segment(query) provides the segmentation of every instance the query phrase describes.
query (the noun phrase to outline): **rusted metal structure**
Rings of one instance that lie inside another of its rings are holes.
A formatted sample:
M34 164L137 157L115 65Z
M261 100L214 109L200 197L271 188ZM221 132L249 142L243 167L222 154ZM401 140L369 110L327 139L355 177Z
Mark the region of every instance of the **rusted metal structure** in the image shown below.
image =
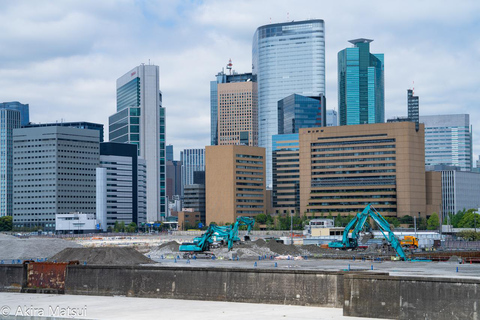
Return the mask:
M24 278L21 292L36 293L54 293L63 294L65 291L65 282L67 266L80 263L76 261L55 263L57 262L44 262L24 261Z

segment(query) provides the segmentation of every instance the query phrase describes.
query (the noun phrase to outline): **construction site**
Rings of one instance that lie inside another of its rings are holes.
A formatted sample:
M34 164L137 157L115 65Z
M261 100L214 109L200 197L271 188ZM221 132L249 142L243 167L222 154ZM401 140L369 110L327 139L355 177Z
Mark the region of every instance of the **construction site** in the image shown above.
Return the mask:
M24 295L25 299L31 299L32 294L46 293L67 296L94 296L127 297L191 300L228 303L239 302L258 305L253 308L265 308L269 305L305 307L310 309L281 310L294 319L302 319L294 313L327 309L334 313L327 319L337 319L361 317L384 319L479 319L477 303L480 298L480 251L464 249L449 250L440 246L421 250L415 237L400 239L378 218L385 239L376 239L362 231L367 220L373 213L366 209L356 217L334 241L320 245L310 244L287 231L272 233L251 230L254 224L254 219L240 218L234 225L221 227L212 225L205 231L127 236L91 236L70 238L0 235L0 295L4 301L18 301L17 293Z

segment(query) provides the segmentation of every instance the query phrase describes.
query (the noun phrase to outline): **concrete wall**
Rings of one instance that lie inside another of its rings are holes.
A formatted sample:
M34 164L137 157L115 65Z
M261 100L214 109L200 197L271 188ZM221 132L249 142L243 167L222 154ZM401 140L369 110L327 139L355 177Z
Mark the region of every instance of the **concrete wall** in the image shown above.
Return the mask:
M480 280L418 277L399 277L359 274L345 274L344 279L344 316L396 319L433 319L437 320L464 319L479 320Z
M0 292L20 292L21 290L24 272L23 265L19 264L20 265L0 265Z
M223 268L129 267L98 266L68 266L65 287L65 294L94 295L120 295L140 297L242 302L281 304L334 307L343 307L343 272L337 272L298 270L227 269Z

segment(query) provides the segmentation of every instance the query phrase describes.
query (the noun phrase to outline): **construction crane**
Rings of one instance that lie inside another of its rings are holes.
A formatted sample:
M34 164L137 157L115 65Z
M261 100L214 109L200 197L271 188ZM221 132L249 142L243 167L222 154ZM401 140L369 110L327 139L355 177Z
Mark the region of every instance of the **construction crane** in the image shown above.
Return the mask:
M358 247L358 240L360 236L360 233L364 228L366 224L368 227L367 219L370 218L378 225L381 232L387 241L395 250L397 255L403 260L407 260L406 254L403 250L400 242L390 228L389 224L377 210L370 204L366 206L362 212L358 212L352 220L346 226L343 233L342 240L329 243L329 248L350 249L354 249Z

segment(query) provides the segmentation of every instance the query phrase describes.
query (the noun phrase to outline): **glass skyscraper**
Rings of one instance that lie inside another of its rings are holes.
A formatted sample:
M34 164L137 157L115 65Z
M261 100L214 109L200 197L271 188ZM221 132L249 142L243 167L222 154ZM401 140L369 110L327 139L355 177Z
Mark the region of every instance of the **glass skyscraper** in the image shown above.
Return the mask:
M147 222L153 222L165 218L168 207L166 195L166 176L165 110L162 106L162 96L159 86L159 67L154 65L145 65L141 64L128 72L117 80L117 112L109 117L109 134L110 142L129 143L137 145L138 149L138 156L146 160L147 180Z
M252 48L252 74L257 75L258 91L259 146L266 148L266 171L267 187L272 188L272 136L278 133L278 118L277 107L278 101L294 93L305 96L314 96L325 95L325 51L324 20L308 20L265 25L258 28L254 34Z
M419 98L418 96L414 96L414 93L412 89L407 89L407 94L408 114L409 121L415 122L418 127L419 119Z
M6 102L0 103L0 109L3 109L16 110L20 112L20 116L21 126L25 126L29 124L29 104L23 104L19 102L15 101L11 102Z
M180 153L182 165L182 194L183 196L185 186L194 184L194 171L205 171L205 149L185 149Z
M379 123L383 123L385 110L384 87L384 54L370 54L370 44L373 40L362 38L348 41L355 46L343 50L338 53L338 97L340 120L340 125L349 125Z
M450 114L446 115L440 115L420 116L419 121L425 125L425 165L443 165L460 167L460 171L471 171L473 162L472 149L472 128L471 128L468 114Z
M316 97L307 97L296 94L292 94L278 102L278 134L285 134L298 133L300 128L325 127L326 125L326 112L325 99L323 95Z
M0 106L0 175L1 179L0 184L0 216L5 216L7 215L12 216L13 212L13 129L20 128L21 126L21 112L18 110L4 108Z

